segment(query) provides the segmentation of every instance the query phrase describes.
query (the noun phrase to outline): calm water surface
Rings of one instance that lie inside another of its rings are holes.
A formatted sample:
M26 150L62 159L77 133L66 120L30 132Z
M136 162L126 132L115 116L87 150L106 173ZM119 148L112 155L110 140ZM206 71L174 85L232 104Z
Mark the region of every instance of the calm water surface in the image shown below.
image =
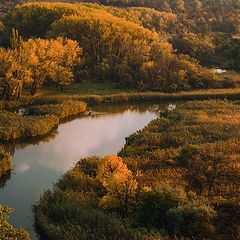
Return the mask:
M18 143L7 146L13 157L14 169L8 179L0 185L0 204L6 205L15 209L14 213L10 216L10 222L16 227L22 227L28 231L31 235L31 239L37 239L33 226L33 219L32 206L39 198L44 191L52 187L59 177L76 163L80 158L95 155L102 156L109 154L117 153L123 146L125 142L125 137L137 130L141 129L148 123L157 116L159 109L163 109L165 106L157 105L147 105L126 105L98 107L92 110L99 112L99 115L89 116L82 117L60 125L58 129L44 139Z

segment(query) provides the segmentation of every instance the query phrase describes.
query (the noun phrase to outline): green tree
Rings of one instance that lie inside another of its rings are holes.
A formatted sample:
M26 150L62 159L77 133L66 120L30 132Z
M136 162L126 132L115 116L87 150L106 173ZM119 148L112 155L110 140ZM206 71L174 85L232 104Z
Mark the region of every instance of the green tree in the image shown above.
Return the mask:
M148 227L160 228L164 228L166 227L167 219L167 211L169 210L177 207L185 197L185 193L181 190L178 190L166 187L157 187L153 189L144 193L142 199L142 203L138 211L138 220L141 226Z

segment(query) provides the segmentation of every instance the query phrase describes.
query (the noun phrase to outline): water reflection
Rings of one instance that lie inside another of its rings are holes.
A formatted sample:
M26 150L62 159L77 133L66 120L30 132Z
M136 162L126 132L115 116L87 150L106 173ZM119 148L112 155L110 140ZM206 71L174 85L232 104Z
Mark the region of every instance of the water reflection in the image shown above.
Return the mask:
M32 239L36 239L35 233L32 225L33 221L31 208L33 203L38 200L41 193L52 186L63 173L74 165L80 158L92 155L97 155L102 156L107 154L116 153L121 149L125 142L125 137L139 129L143 128L148 122L155 118L159 108L162 106L157 105L149 107L149 105L128 105L116 106L111 105L107 106L99 106L91 110L94 112L99 112L103 113L76 119L61 125L54 131L46 137L40 139L36 139L5 145L5 147L14 157L14 169L11 174L0 185L0 203L16 209L10 218L10 222L17 227L22 227L29 231Z
M11 177L11 172L8 173L2 177L0 179L0 188L4 188L5 187L7 182Z

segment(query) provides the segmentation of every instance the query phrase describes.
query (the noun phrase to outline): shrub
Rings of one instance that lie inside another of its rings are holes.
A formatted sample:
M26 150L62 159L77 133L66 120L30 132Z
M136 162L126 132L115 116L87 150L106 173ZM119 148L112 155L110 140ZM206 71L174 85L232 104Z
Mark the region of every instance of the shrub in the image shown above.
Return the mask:
M0 239L13 240L19 239L20 240L30 240L30 237L28 233L22 229L20 228L15 228L11 225L9 224L8 220L9 214L11 214L13 210L14 209L10 209L1 205L0 206Z
M12 160L10 154L7 153L4 149L0 147L0 178L7 174L11 169L12 167Z
M30 107L30 114L35 115L45 115L49 114L54 115L58 117L61 119L75 115L85 112L87 106L86 103L78 101L74 101L68 100L69 101L65 101L59 104L49 104L37 106Z
M142 205L139 210L138 217L140 225L144 226L145 227L152 227L160 229L165 227L167 221L166 216L167 218L167 211L173 208L175 208L180 204L184 197L184 191L168 188L156 188L146 193L144 193L142 201Z
M189 237L194 237L199 240L208 239L212 237L214 232L213 219L215 215L215 211L209 206L202 205L200 206L181 206L177 208L171 209L167 212L167 216L168 228L169 233L173 235Z
M82 240L100 240L104 239L117 240L139 240L144 238L139 233L126 227L119 219L112 215L104 213L103 211L95 209L89 207L81 201L77 201L73 194L67 197L67 193L60 193L55 191L54 193L46 192L34 208L35 212L35 221L36 225L46 238L50 240L61 239L65 240L74 239L78 240L80 235Z

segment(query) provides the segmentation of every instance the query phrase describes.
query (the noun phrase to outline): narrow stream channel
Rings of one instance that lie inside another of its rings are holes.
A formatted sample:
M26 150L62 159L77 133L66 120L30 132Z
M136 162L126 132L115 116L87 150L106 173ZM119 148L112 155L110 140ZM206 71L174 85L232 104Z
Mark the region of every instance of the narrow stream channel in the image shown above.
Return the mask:
M17 227L22 227L28 231L31 235L31 239L36 240L37 238L33 225L33 219L32 206L39 198L43 191L52 188L53 184L58 180L60 176L73 166L81 158L93 155L103 156L109 154L116 154L123 146L125 142L125 137L142 128L153 119L157 117L159 110L164 108L164 105L142 104L127 105L100 106L93 109L94 112L99 112L100 114L78 118L69 122L60 125L58 129L42 140L37 140L9 145L8 147L13 155L13 159L14 169L8 179L4 183L0 184L0 203L15 209L14 213L10 216L10 223Z

